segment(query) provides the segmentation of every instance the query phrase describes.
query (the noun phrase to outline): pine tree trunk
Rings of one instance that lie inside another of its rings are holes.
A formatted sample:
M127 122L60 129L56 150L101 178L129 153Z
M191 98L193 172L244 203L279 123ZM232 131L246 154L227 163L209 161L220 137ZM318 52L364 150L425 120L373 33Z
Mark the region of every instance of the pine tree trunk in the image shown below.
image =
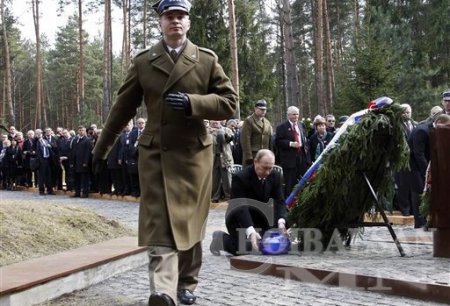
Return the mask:
M343 39L342 32L342 28L340 16L340 8L338 4L338 0L335 0L334 3L335 4L336 20L337 34L335 50L335 59L336 67L340 67L340 62L342 57L343 51L342 45Z
M295 56L294 38L293 37L292 22L291 9L289 0L283 0L282 3L281 19L284 36L284 51L286 70L286 81L287 91L286 89L287 97L286 101L288 106L293 105L300 106L299 93L299 87L297 66ZM299 106L300 110L303 108Z
M101 111L101 118L102 122L105 122L111 106L112 102L112 34L111 5L111 0L105 0L104 32L103 57L103 101Z
M39 0L32 0L32 4L33 18L35 30L36 44L36 60L35 71L36 75L35 78L36 94L35 117L34 128L41 127L43 122L42 121L42 111L44 107L42 101L42 76L41 61L40 40L39 17Z
M84 65L84 51L83 28L82 24L83 20L82 9L82 0L79 0L78 5L78 12L79 14L78 18L79 34L79 60L80 58L79 67L79 102L78 111L81 111L81 109L87 107L83 104L85 104L85 98Z
M326 69L327 78L326 83L326 91L325 110L327 114L333 109L334 99L335 77L334 74L333 58L331 42L331 36L329 22L328 9L327 0L323 0L324 17L325 33L324 37L325 39L325 47Z
M5 74L4 75L4 99L3 99L6 103L6 109L7 115L6 113L7 122L11 125L16 125L15 120L13 104L12 93L12 76L10 54L9 45L6 25L5 18L5 13L4 8L5 4L5 0L1 0L1 13L3 41L3 61Z
M358 38L359 22L359 0L354 0L354 31L355 43L356 43ZM366 6L367 8L367 3Z
M326 114L325 101L324 83L323 70L323 41L322 37L323 33L323 4L322 0L314 0L313 15L314 46L314 57L315 61L314 65L315 75L315 79L316 95L318 106L318 112L325 115Z
M231 78L232 84L237 94L239 95L239 75L238 64L237 45L236 30L235 13L234 0L228 0L229 27L230 46L231 64ZM240 108L238 103L234 117L233 118L240 119Z
M122 6L123 26L124 24L123 30L122 53L122 74L124 77L126 73L131 61L130 56L130 16L129 18L130 1L128 0L124 0Z

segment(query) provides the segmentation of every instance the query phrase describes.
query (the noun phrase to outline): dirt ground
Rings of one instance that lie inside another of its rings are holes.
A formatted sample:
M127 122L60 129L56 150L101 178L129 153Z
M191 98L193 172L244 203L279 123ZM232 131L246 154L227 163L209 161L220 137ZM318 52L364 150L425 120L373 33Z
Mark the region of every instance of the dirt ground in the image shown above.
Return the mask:
M107 219L90 210L71 206L38 202L3 200L0 203L0 266L6 265L59 252L124 236L133 236L137 235L136 231L123 226L116 221Z

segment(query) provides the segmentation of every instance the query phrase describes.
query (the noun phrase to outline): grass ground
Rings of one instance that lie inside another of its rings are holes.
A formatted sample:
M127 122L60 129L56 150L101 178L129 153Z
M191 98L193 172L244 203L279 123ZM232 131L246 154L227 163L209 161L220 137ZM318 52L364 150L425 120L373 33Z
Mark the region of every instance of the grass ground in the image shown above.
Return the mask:
M136 231L123 226L116 221L107 219L88 209L64 205L20 201L2 200L0 204L0 266L8 265L13 263L56 253L90 244L96 243L119 237L136 235Z

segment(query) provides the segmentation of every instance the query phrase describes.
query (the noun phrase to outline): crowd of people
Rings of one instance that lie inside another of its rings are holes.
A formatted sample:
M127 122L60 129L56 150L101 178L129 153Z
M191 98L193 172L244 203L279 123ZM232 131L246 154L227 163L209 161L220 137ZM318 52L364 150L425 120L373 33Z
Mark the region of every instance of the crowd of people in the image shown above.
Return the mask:
M18 186L38 188L40 195L53 195L55 190L74 191L73 197L88 197L90 192L123 196L130 195L134 197L140 197L140 189L138 169L138 142L147 121L143 118L137 118L134 122L130 121L109 153L101 172L95 175L91 170L92 150L101 131L94 123L87 128L80 125L76 131L61 127L30 130L24 135L13 126L1 134L0 151L0 187L4 190L15 190ZM287 120L279 124L274 131L270 122L266 117L267 105L266 100L260 100L255 103L254 113L243 120L233 119L220 121L204 119L204 123L207 131L213 138L212 202L216 203L230 199L231 185L231 174L227 168L233 164L252 165L256 153L262 149L268 149L275 153L275 164L283 168L284 195L288 196L297 181L322 152L333 137L338 128L347 120L349 116L340 116L337 122L332 113L325 116L318 115L314 118L310 127L304 124L304 119L299 121L299 109L291 105L287 110ZM446 92L441 106L434 106L430 111L430 116L419 122L412 119L412 110L410 105L404 103L404 134L411 150L411 169L396 173L394 178L396 190L395 200L396 208L405 216L414 215L418 220L416 227L424 226L418 214L418 206L423 180L412 184L415 176L413 171L418 170L420 179L424 175L429 159L423 146L429 146L428 141L422 139L420 131L428 132L438 115L450 112L448 104L450 93Z
M61 190L73 192L72 197L88 198L89 193L94 193L139 197L140 193L137 166L137 141L145 126L144 118L137 118L135 128L131 121L123 131L119 139L109 154L101 173L94 174L91 167L92 151L102 130L93 124L88 127L80 126L75 130L59 127L54 130L49 127L43 129L30 130L26 132L26 137L12 125L9 130L1 133L0 154L0 185L3 190L15 191L18 187L37 188L40 195L54 195L56 190Z

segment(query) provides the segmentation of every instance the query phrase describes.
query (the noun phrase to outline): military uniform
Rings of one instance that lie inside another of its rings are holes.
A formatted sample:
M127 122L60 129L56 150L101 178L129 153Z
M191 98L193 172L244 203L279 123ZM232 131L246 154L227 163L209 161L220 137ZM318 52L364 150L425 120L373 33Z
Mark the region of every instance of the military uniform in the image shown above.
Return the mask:
M244 121L241 133L240 138L243 154L243 162L250 160L253 160L257 152L261 149L272 149L272 139L273 129L271 123L265 117L259 118L254 114L250 115L252 116L247 117Z
M93 151L95 157L105 159L109 151L125 125L136 115L136 110L142 102L146 105L148 122L139 140L139 175L141 190L141 202L139 214L139 246L155 246L183 251L196 249L185 262L196 261L192 268L199 270L201 263L201 251L200 242L204 237L207 216L210 204L213 154L212 147L212 136L207 133L203 119L222 120L230 118L234 114L238 102L238 98L229 79L218 62L217 56L211 51L197 46L187 40L175 63L166 50L162 41L149 49L137 55L119 92L116 102L113 106L101 135ZM166 292L174 299L173 292L165 288L172 282L173 274L185 270L182 261L183 256L180 252L178 269L166 263L162 269L158 266L150 266L150 272L157 270L160 274L154 283L164 286L152 290ZM191 114L187 115L168 106L164 98L169 93L185 93L189 98ZM196 280L187 280L192 283L188 289L195 290Z

